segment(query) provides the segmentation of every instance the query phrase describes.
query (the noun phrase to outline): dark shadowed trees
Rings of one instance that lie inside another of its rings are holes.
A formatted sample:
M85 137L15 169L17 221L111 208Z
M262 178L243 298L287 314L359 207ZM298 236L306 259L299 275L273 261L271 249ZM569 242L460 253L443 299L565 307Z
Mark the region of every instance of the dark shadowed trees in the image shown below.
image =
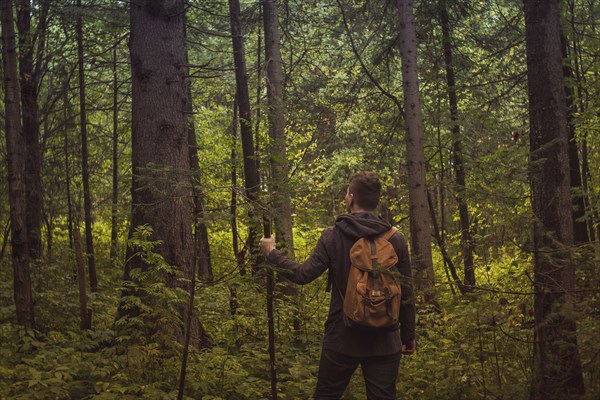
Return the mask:
M29 254L32 259L40 258L42 253L42 242L41 233L43 202L41 174L42 156L40 145L40 127L38 97L38 90L45 66L44 54L47 20L50 1L42 1L39 6L39 13L37 25L32 30L32 9L30 0L19 0L17 4L17 25L19 33L19 67L23 133L26 148L25 155L25 179L27 206L26 218L28 237L28 248Z
M182 280L172 275L164 276L167 286L183 288L189 294L194 268L194 246L192 233L193 213L193 195L190 183L190 162L188 142L188 90L189 80L186 63L184 24L184 0L172 1L142 1L131 3L130 10L131 25L130 48L132 75L132 209L130 235L140 226L148 224L153 228L152 240L160 241L154 250L162 256L167 263L181 271ZM149 266L144 258L135 254L136 249L128 248L124 280L131 281L133 269L147 270ZM192 344L201 346L204 336L198 318L194 315L191 320L190 335ZM181 321L185 321L191 311L188 304L179 306ZM135 308L127 309L122 306L119 315L135 314ZM177 328L179 341L184 340L184 330L182 325ZM126 290L124 295L140 295ZM152 329L164 329L161 325Z
M578 398L584 390L576 333L576 323L572 316L572 306L575 272L571 249L574 242L568 146L569 135L563 78L559 18L559 4L556 0L538 1L528 0L524 2L526 33L527 65L530 130L530 173L534 222L534 314L535 318L534 337L534 360L532 373L531 400Z
M28 239L26 221L26 195L24 178L25 144L21 124L21 111L19 101L19 92L16 44L14 28L13 5L12 0L2 0L0 4L0 11L2 34L2 51L4 90L5 113L6 151L8 172L10 215L14 293L14 298L16 309L17 322L28 328L34 328L34 311L29 264Z
M452 138L452 154L456 188L456 196L458 204L462 254L464 269L464 286L463 290L467 290L476 283L475 278L473 254L474 247L470 231L470 225L467 201L465 168L464 163L464 158L462 152L462 145L461 132L459 122L458 101L453 59L453 45L451 39L451 27L446 0L440 1L440 18L442 33L443 49L446 73L446 77L450 114Z
M89 179L88 146L86 96L84 55L83 40L83 10L81 0L77 0L77 6L78 10L76 22L77 40L78 68L79 97L80 121L81 151L81 164L84 204L84 220L85 230L86 258L88 266L90 285L90 291L95 292L98 288L98 279L97 277L93 241L92 212L92 203Z

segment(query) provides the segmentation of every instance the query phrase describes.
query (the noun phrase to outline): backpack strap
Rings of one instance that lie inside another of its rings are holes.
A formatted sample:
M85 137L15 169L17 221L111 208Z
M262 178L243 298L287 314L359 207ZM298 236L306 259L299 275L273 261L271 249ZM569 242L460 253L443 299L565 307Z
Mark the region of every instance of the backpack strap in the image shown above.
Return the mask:
M398 232L397 228L396 228L392 226L387 232L383 234L383 238L387 240L388 240L397 232Z

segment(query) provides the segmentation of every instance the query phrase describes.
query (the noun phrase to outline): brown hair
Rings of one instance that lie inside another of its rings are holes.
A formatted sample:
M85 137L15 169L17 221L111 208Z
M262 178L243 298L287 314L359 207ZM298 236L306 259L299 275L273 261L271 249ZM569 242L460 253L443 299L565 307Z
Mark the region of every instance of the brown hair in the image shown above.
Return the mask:
M358 206L366 210L371 211L375 209L379 203L381 192L381 184L377 175L372 172L366 171L356 173L351 176L348 189L349 193L353 194L353 199Z

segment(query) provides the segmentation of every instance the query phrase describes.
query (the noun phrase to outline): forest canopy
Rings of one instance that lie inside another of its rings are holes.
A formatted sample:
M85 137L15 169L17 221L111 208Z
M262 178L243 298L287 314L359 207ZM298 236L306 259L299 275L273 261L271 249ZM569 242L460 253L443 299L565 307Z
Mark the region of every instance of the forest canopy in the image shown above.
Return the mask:
M213 0L2 0L2 75L0 121L0 398L104 399L117 398L261 399L307 399L314 393L323 329L330 301L327 272L308 285L296 286L264 261L257 248L260 237L274 235L282 252L299 263L309 258L322 232L343 212L349 176L358 171L374 171L384 186L376 213L405 234L410 247L417 306L417 353L402 359L397 389L402 399L597 399L600 395L600 133L600 5L594 0L495 1ZM363 377L354 375L343 399L365 399Z

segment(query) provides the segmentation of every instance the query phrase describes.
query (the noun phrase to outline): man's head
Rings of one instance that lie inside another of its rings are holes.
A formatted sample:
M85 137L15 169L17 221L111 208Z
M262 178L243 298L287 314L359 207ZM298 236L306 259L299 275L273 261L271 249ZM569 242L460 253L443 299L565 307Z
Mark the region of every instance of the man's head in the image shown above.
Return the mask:
M366 171L367 172L358 172L351 176L345 200L346 208L348 212L359 210L369 211L373 211L378 205L381 193L381 184L378 177L375 173Z

